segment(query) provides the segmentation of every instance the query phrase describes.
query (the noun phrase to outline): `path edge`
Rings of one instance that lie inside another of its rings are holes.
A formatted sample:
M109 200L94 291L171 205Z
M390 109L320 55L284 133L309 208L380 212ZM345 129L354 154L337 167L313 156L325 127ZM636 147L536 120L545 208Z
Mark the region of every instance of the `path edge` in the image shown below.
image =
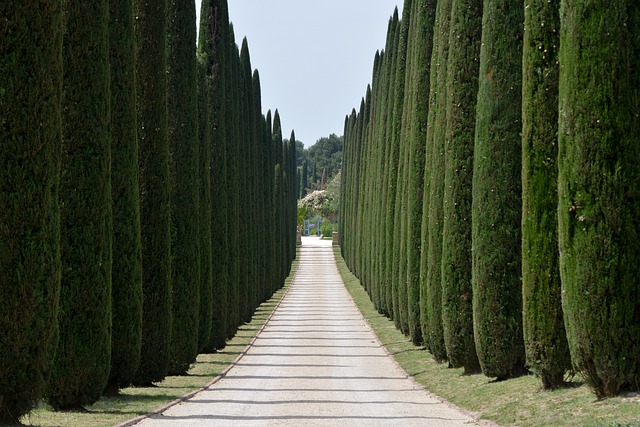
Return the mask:
M446 399L431 392L422 384L417 381L413 376L409 375L383 343L380 340L375 330L371 325L358 306L346 286L343 278L338 267L339 246L331 249L332 250L338 271L346 291L353 304L357 308L360 315L367 328L371 331L375 338L376 343L392 361L398 370L402 373L417 387L425 391L429 396L451 408L456 410L471 418L475 422L479 425L489 427L502 427L492 420L480 419L481 413L472 411L454 404L450 402ZM349 269L349 274L353 274ZM360 280L354 275L355 279Z
M230 370L234 368L241 360L255 343L258 337L263 331L271 320L275 313L290 290L293 282L298 272L299 259L295 269L290 276L286 279L290 279L285 291L280 298L269 316L264 323L244 349L240 353L226 368L205 385L160 407L146 414L139 416L116 425L115 427L128 427L136 425L142 421L155 415L160 415L172 407L184 402L190 399L200 393L206 390L226 376Z

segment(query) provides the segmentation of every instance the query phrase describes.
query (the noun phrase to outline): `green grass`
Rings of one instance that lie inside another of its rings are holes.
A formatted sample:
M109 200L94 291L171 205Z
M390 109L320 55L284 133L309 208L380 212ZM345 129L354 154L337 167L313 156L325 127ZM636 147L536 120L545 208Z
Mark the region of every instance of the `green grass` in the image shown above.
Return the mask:
M481 419L491 420L503 426L514 425L525 427L556 426L616 427L640 426L640 395L631 397L619 397L598 401L590 389L575 377L571 388L552 391L542 391L540 381L532 375L495 383L483 375L463 376L463 369L452 369L436 362L424 348L414 346L407 337L395 329L393 321L378 313L357 278L351 274L341 256L338 248L334 248L338 269L353 299L378 336L383 344L405 371L431 392L458 406L474 413Z
M240 328L233 339L229 340L225 348L215 354L200 354L186 376L170 376L152 388L139 388L135 387L123 389L118 397L103 397L93 405L86 407L86 411L56 412L43 402L30 414L22 420L23 425L47 427L84 427L113 426L148 413L206 385L233 363L238 356L243 353L248 345L261 329L288 289L297 267L297 261L294 261L291 274L285 282L285 286L275 293L272 298L257 308L251 321Z

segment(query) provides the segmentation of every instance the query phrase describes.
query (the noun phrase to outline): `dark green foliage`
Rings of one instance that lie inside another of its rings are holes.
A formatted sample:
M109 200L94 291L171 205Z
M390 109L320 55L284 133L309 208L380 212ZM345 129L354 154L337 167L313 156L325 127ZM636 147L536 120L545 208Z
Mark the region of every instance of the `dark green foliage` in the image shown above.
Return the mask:
M195 5L192 0L169 0L167 4L168 17L167 22L167 87L168 135L171 158L170 164L171 178L172 268L172 322L169 372L174 375L186 373L198 354L198 337L200 270L199 225L199 178L198 104L197 89Z
M117 393L118 389L130 385L139 365L142 334L142 271L140 223L140 201L138 179L138 145L136 111L133 5L130 0L109 0L109 31L111 87L111 130L113 227L112 322L111 369L107 394Z
M244 259L241 250L240 232L242 224L241 183L242 163L239 140L240 130L238 85L234 84L229 86L230 94L226 99L228 111L226 119L228 120L227 135L228 176L230 180L230 207L229 220L230 246L229 285L227 297L228 310L227 319L227 338L234 336L237 327L241 324L240 291L240 284L242 269L241 263ZM238 81L239 69L239 52L236 44L232 26L229 26L228 52L229 61L228 70L230 81Z
M57 340L57 318L60 287L60 249L58 192L62 133L61 115L62 75L62 1L25 2L18 0L0 2L0 14L4 22L0 27L0 144L0 259L0 293L2 300L0 307L0 414L0 424L15 422L35 405L43 394Z
M399 148L393 137L395 133L396 99L396 79L398 72L397 66L399 50L400 23L396 7L390 23L390 32L393 36L391 42L391 49L387 51L387 59L390 63L390 72L388 84L387 105L387 120L385 134L386 145L385 150L386 165L385 170L385 190L383 204L383 209L385 213L385 254L381 284L384 289L384 301L385 311L389 316L393 316L393 272L394 224L393 217L395 210L397 183L397 169L399 154Z
M209 91L209 84L206 76L207 56L203 51L199 49L197 62L198 72L198 101L199 105L198 120L199 163L198 167L199 181L199 212L198 217L199 229L200 271L200 289L199 332L198 345L199 351L204 350L208 344L212 331L212 301L213 297L212 292L211 214L211 190L209 166L210 162L210 124L208 119L209 111L208 95ZM201 24L199 41L204 39ZM203 11L207 3L203 2ZM226 330L223 334L226 336Z
M110 369L111 343L111 241L112 228L110 165L110 95L108 28L108 0L92 2L65 2L64 7L66 29L63 44L64 87L63 106L63 149L60 186L61 256L62 270L59 320L60 338L46 393L47 400L56 409L78 408L98 400L107 383Z
M523 328L528 367L539 376L545 389L556 388L564 384L564 374L570 367L570 359L561 306L561 285L559 267L557 216L558 195L557 191L558 85L559 72L558 55L560 36L559 0L545 2L525 1L525 24L523 50L523 80L522 185L523 199L522 234Z
M254 199L254 164L256 160L252 154L255 147L255 129L253 121L253 110L254 106L252 84L252 70L247 39L244 37L240 51L239 87L240 91L240 156L242 160L241 173L241 190L242 206L250 206ZM243 211L242 227L240 229L240 242L241 252L244 256L244 261L241 270L242 279L240 285L241 321L246 322L250 321L257 299L255 293L257 255L255 249L256 245L255 236L253 231L255 212L252 208Z
M271 213L266 211L268 188L268 182L271 168L268 162L269 155L267 151L267 145L271 140L271 134L267 135L265 119L262 113L262 101L260 77L258 70L253 70L252 85L254 105L254 117L256 132L256 146L254 150L255 162L255 196L254 203L261 208L256 209L256 220L254 237L257 241L258 278L256 283L257 305L269 299L273 292L270 288L271 283L268 277L270 270L269 260L272 254L270 242L264 238L264 234L270 225L269 218Z
M207 111L207 146L202 148L207 161L201 163L203 167L203 179L207 180L207 198L209 202L209 209L201 219L208 222L207 228L210 238L211 255L209 269L212 282L211 288L212 310L210 314L211 332L204 349L210 352L225 347L227 335L226 326L227 293L229 278L229 251L228 226L229 204L221 201L228 200L227 137L227 123L224 119L227 110L226 95L228 76L226 60L228 56L228 18L226 1L205 1L201 15L207 18L201 22L200 35L200 50L206 53L206 81L205 92L201 95L206 99Z
M424 237L428 236L428 240L423 243L420 277L427 289L426 293L428 316L428 329L424 338L437 362L447 360L443 323L441 260L442 258L443 202L445 166L444 155L446 144L450 143L446 135L447 69L447 60L449 52L449 35L452 0L442 0L437 3L430 77L429 114L427 136L427 152L429 166L424 177L430 182L423 187L430 193L425 195L423 225L428 229L423 232Z
M391 145L386 136L389 129L392 115L391 103L392 86L390 82L394 81L395 71L393 63L395 49L394 45L397 26L397 20L389 19L385 49L379 56L380 79L379 122L376 139L380 142L380 156L378 168L381 179L381 190L379 194L379 204L375 220L380 228L380 233L376 233L378 250L378 270L377 287L374 298L377 302L377 310L389 316L390 312L387 302L387 295L389 275L387 273L387 263L389 246L387 233L389 227L387 215L387 204L389 200L388 192L390 177L386 172L390 165L388 159L390 155Z
M514 0L485 0L483 10L483 28L480 55L479 84L475 135L474 158L472 230L473 278L473 310L475 341L480 364L485 375L505 379L522 373L524 364L524 346L522 336L521 241L520 232L522 202L521 197L521 86L523 10L522 3Z
M411 65L406 72L409 83L407 94L411 101L406 111L409 115L409 128L407 136L410 147L410 160L408 201L407 260L407 284L409 336L415 344L423 343L423 337L420 321L420 264L422 241L423 204L426 151L425 141L427 129L428 108L432 46L433 42L433 30L436 7L436 2L431 0L414 1L412 15L412 29L409 38L409 58Z
M308 160L304 160L301 172L300 191L300 198L305 198L303 197L307 194L308 182Z
M322 170L326 171L326 183L339 172L342 160L344 139L334 134L332 134L327 137L320 138L311 146L306 151L306 156L307 162L313 166L316 176L312 175L310 184L319 184L322 177Z
M275 292L280 284L277 279L277 274L275 250L277 238L275 227L275 221L274 192L275 180L273 167L275 155L272 142L272 124L271 111L268 111L265 120L265 126L263 144L263 155L262 160L264 161L263 176L265 188L265 204L264 208L265 218L267 225L264 231L266 234L265 239L269 253L267 264L266 278L267 278L269 292Z
M472 291L471 284L471 221L473 158L475 119L482 17L482 3L475 0L453 0L450 22L446 111L447 119L444 174L442 258L441 262L442 286L442 316L445 346L450 366L463 368L467 374L480 371L473 333Z
M276 243L275 253L276 261L277 281L279 282L284 279L285 259L286 253L283 245L284 241L285 226L284 217L284 194L283 161L283 146L281 122L278 110L276 110L273 119L273 130L272 141L274 153L274 216L276 236L281 236Z
M143 264L143 328L141 362L135 378L135 384L143 385L162 380L167 375L169 364L172 308L171 299L171 240L170 229L171 223L170 200L169 149L167 133L166 22L166 2L149 2L142 0L134 0L134 9L136 17L137 94L140 177L142 254Z
M395 91L393 98L394 106L393 120L391 132L388 137L392 138L392 144L398 145L398 163L396 179L395 206L393 218L393 241L391 279L393 318L397 328L404 333L408 333L408 306L406 280L406 223L405 214L408 189L406 184L408 175L408 145L401 137L406 78L406 64L411 0L405 0L403 8L403 17L400 23L398 43L398 53L396 66Z
M598 397L611 396L626 388L637 390L640 383L640 294L638 290L640 239L639 149L640 123L638 119L640 87L640 5L635 1L626 0L613 3L562 0L561 8L560 64L572 64L561 67L559 85L559 204L558 208L560 261L564 317L573 364L584 375Z
M375 230L380 229L380 213L382 202L380 187L380 181L385 143L379 136L381 132L382 116L384 112L383 100L385 100L384 89L385 70L380 53L376 52L374 59L374 70L372 84L372 119L369 124L371 151L369 179L370 191L369 190L370 212L367 217L369 230ZM370 297L377 309L380 310L381 280L380 274L382 267L379 242L382 237L382 233L375 233L369 237L369 253L371 288Z
M288 246L287 277L291 270L291 265L296 256L296 236L297 214L297 209L298 191L296 175L296 145L295 132L292 130L288 146L288 155L287 159L289 182L289 189L287 203L288 216L287 221L288 238L287 240Z

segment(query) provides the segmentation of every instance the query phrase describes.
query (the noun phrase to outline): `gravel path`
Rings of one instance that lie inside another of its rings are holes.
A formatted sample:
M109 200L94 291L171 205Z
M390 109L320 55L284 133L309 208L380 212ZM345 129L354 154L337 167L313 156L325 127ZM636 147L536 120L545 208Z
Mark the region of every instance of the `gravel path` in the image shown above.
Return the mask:
M334 260L330 241L321 241L316 238L305 238L301 250L299 267L290 289L270 320L248 351L224 377L210 387L186 401L171 407L160 415L154 415L140 422L138 426L375 426L464 426L475 425L472 418L433 397L407 375L384 350L351 299L340 278Z

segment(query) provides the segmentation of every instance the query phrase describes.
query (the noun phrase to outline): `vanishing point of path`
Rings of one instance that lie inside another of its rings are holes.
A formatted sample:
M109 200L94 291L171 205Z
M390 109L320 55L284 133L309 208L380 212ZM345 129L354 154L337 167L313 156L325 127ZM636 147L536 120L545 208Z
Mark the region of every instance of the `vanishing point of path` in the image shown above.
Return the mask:
M351 299L338 273L330 241L322 241L315 238L304 238L298 269L287 294L251 347L232 369L215 384L186 401L171 407L160 415L154 415L140 422L139 426L410 426L467 426L475 424L472 418L433 397L407 375L384 350Z

